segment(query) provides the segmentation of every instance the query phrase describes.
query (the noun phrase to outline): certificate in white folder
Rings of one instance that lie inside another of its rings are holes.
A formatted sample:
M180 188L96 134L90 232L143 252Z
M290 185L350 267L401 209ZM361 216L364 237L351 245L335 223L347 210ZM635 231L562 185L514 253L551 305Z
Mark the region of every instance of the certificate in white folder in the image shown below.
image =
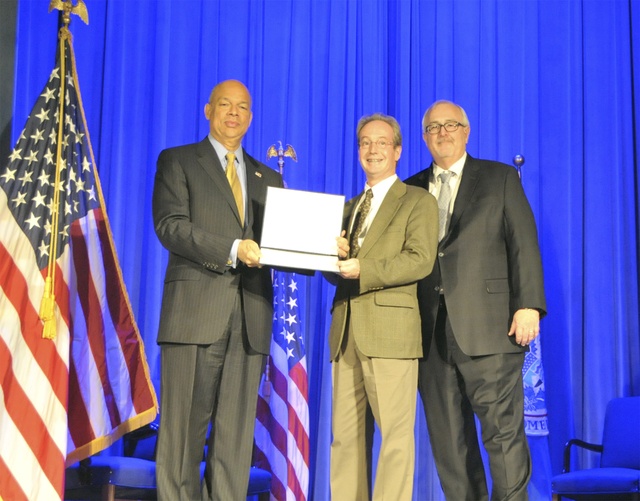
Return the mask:
M340 235L345 200L344 196L272 187L268 187L267 191L261 241L261 264L293 268L338 272L338 258L336 238Z

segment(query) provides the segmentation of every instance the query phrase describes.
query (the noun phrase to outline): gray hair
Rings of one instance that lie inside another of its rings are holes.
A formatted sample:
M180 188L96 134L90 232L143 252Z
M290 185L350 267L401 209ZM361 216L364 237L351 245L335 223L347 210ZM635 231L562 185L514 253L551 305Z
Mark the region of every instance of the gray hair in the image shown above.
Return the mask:
M451 101L445 100L438 100L428 107L423 116L422 121L422 132L424 132L426 128L427 124L427 118L430 113L434 107L440 104L448 104L452 105L456 107L461 111L462 117L462 123L465 127L469 125L469 121L466 112L463 107Z
M364 116L358 121L356 132L357 140L359 141L361 131L364 126L373 121L381 121L390 125L393 130L393 138L394 146L402 146L402 136L399 123L397 121L394 117L380 113L375 113L373 114Z

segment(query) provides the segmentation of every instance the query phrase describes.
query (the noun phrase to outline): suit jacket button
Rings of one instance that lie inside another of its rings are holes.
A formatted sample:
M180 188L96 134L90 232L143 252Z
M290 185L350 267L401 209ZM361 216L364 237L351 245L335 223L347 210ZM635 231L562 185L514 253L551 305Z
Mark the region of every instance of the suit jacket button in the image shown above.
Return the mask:
M444 253L443 252L439 252L438 255L438 257L443 257L444 255Z
M440 287L439 286L435 286L434 289L437 293L438 292L440 291Z

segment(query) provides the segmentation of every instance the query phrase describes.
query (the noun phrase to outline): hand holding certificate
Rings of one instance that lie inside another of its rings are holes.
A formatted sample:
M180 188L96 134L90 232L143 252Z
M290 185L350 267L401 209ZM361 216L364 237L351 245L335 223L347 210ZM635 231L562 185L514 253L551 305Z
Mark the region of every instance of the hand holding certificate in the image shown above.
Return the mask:
M261 264L294 268L338 272L338 250L335 238L340 235L344 205L344 196L272 187L268 187L266 201L261 242Z

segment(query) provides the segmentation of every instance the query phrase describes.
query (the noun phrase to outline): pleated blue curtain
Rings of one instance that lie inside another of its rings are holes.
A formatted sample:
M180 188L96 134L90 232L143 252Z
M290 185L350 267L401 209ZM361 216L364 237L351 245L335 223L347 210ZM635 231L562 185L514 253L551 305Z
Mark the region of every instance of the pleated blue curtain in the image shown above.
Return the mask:
M606 401L613 397L640 394L640 347L638 317L639 178L637 174L638 117L638 68L640 13L636 2L619 0L493 0L281 0L86 0L91 24L85 27L76 16L71 25L86 115L120 261L155 381L159 381L159 351L155 343L166 255L153 233L150 204L156 159L162 148L201 140L209 131L202 111L214 83L231 77L244 81L252 92L254 118L243 146L263 162L267 148L279 140L296 148L299 162L286 161L285 178L290 188L344 194L348 199L362 190L365 179L357 160L355 126L361 115L379 111L396 116L405 135L398 173L402 179L427 166L431 159L421 137L421 119L426 107L436 99L452 99L465 107L471 121L470 154L510 163L515 154L524 154L523 183L538 221L550 315L542 323L542 343L550 434L548 456L536 457L534 476L551 464L552 473L560 472L562 444L573 435L599 442ZM328 499L331 381L326 342L333 288L318 276L306 280L305 324L310 384L312 498ZM13 137L14 142L53 65L58 19L48 12L48 0L22 0L18 10ZM416 429L418 443L415 499L442 499L429 447L424 417L419 411ZM583 465L594 465L595 457L589 454L578 458Z

